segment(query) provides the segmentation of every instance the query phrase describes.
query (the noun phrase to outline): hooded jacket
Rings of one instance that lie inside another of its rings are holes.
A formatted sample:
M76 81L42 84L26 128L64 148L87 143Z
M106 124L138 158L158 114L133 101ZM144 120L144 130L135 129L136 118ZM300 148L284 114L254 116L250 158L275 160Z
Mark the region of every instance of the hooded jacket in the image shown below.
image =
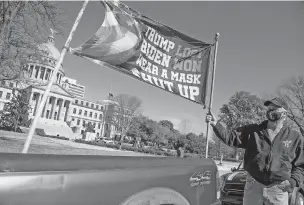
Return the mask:
M215 133L226 145L239 148L245 148L244 161L244 169L256 180L265 185L274 185L286 180L290 181L291 187L299 186L303 182L304 166L304 138L300 133L287 126L283 126L272 142L269 138L267 130L267 121L265 121L260 124L251 124L228 132L225 127L218 122L213 128Z

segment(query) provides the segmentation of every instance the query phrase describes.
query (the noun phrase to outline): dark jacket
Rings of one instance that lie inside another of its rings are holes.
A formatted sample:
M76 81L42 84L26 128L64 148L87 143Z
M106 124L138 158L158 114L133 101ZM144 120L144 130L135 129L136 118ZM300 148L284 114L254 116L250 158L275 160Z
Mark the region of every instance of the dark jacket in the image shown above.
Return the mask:
M253 124L238 128L229 132L218 122L213 128L215 133L223 142L229 146L245 149L244 162L244 168L250 175L259 182L265 185L271 185L276 184L285 180L289 180L292 186L293 187L298 186L303 183L304 163L304 140L301 134L287 126L283 126L271 143L267 130L267 120L260 124Z

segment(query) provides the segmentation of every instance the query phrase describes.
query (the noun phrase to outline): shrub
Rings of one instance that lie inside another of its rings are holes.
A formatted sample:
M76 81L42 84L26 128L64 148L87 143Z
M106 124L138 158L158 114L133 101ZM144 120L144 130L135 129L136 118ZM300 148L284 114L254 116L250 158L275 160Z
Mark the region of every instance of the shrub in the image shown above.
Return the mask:
M52 136L46 135L42 137L48 137L58 139L64 140L68 140L70 139L62 136Z
M58 139L63 140L68 140L70 139L62 136L54 136L46 135L43 129L40 129L40 132L39 130L37 134L37 128L36 130L36 134L42 137L46 137Z
M133 147L126 145L123 144L121 148L123 150L132 151L142 153L157 155L166 156L174 156L177 155L173 152L167 151L157 150L150 148L139 148ZM119 149L119 145L117 144L108 144L100 142L92 141L85 141L81 139L76 139L75 142L80 143L88 144L97 146L106 147L110 148ZM189 156L190 157L191 157L190 153Z
M41 136L46 136L45 131L44 133L44 129L38 128L35 129L35 134Z

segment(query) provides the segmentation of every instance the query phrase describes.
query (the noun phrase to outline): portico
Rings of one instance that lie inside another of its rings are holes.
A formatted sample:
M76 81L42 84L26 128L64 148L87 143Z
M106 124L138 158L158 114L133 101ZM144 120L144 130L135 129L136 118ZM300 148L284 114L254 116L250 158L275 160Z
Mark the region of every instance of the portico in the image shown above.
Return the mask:
M73 96L71 96L68 92L57 85L54 85L48 97L45 105L44 106L41 116L41 118L49 119L59 121L67 121L68 116L68 112L71 104L73 101ZM29 89L31 89L31 95L29 100L29 104L30 104L32 109L29 114L29 117L32 118L36 115L37 110L42 98L44 92L42 86L40 87L33 87L33 86Z

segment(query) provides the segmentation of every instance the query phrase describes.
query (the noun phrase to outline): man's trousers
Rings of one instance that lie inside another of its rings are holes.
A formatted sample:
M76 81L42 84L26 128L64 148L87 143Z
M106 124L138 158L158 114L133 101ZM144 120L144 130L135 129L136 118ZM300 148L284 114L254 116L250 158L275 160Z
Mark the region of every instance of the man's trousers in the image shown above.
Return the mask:
M244 192L243 205L288 205L288 200L289 200L288 196L288 192L283 191L276 185L269 187L266 186L256 181L253 177L248 174L246 180L246 182Z

